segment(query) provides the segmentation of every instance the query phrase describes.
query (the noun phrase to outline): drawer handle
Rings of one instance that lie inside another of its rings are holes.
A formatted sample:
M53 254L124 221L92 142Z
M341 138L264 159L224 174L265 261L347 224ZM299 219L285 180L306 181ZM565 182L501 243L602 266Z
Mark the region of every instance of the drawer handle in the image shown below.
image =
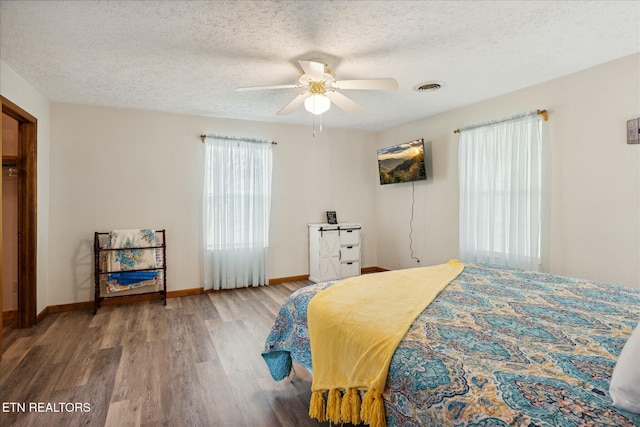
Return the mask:
M352 262L347 262L347 265L351 265L354 263Z
M347 246L348 249L352 249L354 247L352 246Z
M349 233L352 233L354 231L352 230L345 230Z

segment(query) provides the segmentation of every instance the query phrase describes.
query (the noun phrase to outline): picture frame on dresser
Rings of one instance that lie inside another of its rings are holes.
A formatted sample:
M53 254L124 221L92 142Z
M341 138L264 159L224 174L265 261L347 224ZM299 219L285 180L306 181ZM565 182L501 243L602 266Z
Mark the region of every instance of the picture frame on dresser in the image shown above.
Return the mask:
M627 121L627 144L640 144L640 118L638 118Z
M336 211L326 211L326 215L328 224L338 224L337 220L337 216Z

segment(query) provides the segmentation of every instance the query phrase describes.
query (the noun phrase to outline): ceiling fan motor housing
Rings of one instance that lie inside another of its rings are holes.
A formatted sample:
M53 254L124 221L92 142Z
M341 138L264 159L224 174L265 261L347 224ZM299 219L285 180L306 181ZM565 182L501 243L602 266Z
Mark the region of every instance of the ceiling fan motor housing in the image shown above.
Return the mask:
M307 86L312 86L313 83L321 83L324 85L330 84L335 81L335 76L334 72L325 66L322 80L314 80L307 74L303 72L299 78L299 82L303 85ZM312 90L313 94L317 92L313 92L313 88Z

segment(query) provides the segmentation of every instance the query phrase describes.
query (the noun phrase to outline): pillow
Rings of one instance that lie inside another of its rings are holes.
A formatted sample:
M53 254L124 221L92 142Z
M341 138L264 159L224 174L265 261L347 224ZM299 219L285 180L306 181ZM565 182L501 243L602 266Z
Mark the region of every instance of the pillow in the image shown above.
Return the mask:
M624 346L619 357L613 372L609 390L614 406L627 411L640 414L640 322Z

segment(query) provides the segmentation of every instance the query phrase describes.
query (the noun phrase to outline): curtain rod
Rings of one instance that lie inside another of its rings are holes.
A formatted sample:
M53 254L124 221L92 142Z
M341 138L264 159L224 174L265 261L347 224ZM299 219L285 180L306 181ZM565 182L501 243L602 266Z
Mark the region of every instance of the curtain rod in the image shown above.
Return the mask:
M202 143L205 143L206 138L217 138L226 139L232 141L246 141L250 142L269 143L270 142L269 141L263 140L251 138L243 138L233 137L218 135L209 135L203 134L199 136L201 137ZM277 145L277 142L273 141L270 141L272 145Z
M453 133L459 133L464 130L467 130L485 126L508 121L524 117L527 117L534 114L540 115L544 121L548 121L548 114L547 110L537 110L529 112L507 118L478 124L456 129Z

